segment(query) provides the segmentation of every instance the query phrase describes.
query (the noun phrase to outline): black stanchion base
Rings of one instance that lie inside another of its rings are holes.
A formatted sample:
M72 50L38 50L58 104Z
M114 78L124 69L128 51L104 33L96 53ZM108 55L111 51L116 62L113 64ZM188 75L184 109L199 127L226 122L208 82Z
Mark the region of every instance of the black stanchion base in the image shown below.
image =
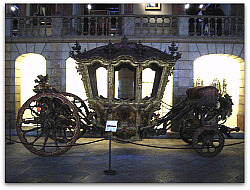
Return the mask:
M105 170L104 173L106 175L115 175L119 173L114 170Z

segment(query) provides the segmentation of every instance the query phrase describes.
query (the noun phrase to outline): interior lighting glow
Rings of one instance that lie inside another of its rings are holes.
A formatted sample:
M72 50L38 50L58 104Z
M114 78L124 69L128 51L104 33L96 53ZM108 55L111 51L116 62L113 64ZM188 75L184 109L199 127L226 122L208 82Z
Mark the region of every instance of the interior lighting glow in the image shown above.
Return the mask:
M200 9L203 8L204 5L202 4L201 3L199 7Z
M107 98L107 93L108 89L107 86L108 88L107 83L107 77L108 71L103 67L101 67L97 69L96 72L97 81L98 95L100 96L104 96L102 97Z
M35 94L33 90L35 85L37 85L34 81L37 77L39 75L46 75L46 61L44 57L38 54L31 54L27 56L21 61L20 67L21 65L21 104L25 103L27 99L28 99Z
M227 92L231 97L232 95L232 100L234 104L232 108L233 108L233 110L232 114L227 121L225 125L231 127L236 127L237 125L237 118L239 99L239 93L240 71L240 63L235 59L231 57L220 54L212 54L214 55L209 55L203 56L199 58L194 61L194 82L196 81L199 76L203 81L204 86L209 86L216 77L220 82L221 86L223 85L223 79L226 79L227 88Z
M82 79L81 81L81 76L77 71L76 67L77 65L75 60L71 58L68 58L66 62L66 91L74 94L78 96L82 99L84 100L87 99L86 93L84 87Z
M154 71L149 68L147 68L142 71L142 98L145 98L146 96L150 97L152 92L154 80L155 78L155 71Z
M87 10L91 10L92 8L91 4L88 4L87 8L89 9Z

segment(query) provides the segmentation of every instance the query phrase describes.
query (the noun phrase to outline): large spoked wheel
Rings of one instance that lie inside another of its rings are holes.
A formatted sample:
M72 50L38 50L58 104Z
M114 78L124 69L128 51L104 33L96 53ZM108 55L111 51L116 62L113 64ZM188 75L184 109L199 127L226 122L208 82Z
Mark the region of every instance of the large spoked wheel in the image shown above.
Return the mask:
M222 150L224 146L224 142L225 140L223 134L215 127L207 126L209 127L202 127L196 130L196 131L194 134L192 143L193 147L198 154L204 157L213 157L219 154Z
M199 126L196 125L198 124L194 124L194 120L192 119L186 119L188 120L183 120L181 123L180 129L179 130L179 134L182 140L187 143L191 145L192 144L192 140L194 133L197 129Z
M63 92L61 93L65 96L77 107L79 116L80 116L81 126L81 131L79 137L79 138L83 136L85 133L94 134L99 134L103 135L104 133L104 128L106 127L99 127L96 125L97 121L97 116L95 112L91 111L82 99L78 96L74 94L67 92Z
M84 101L78 96L74 94L66 92L62 92L62 94L68 98L76 107L78 109L78 113L80 117L81 127L80 131L79 138L83 136L85 133L87 129L91 125L91 121L89 119L89 115L90 113L88 108Z
M35 154L48 157L53 156L57 156L62 154L69 150L74 144L78 137L80 132L80 121L77 108L64 96L58 93L39 93L26 101L21 108L18 113L16 128L19 137L24 146L30 151Z

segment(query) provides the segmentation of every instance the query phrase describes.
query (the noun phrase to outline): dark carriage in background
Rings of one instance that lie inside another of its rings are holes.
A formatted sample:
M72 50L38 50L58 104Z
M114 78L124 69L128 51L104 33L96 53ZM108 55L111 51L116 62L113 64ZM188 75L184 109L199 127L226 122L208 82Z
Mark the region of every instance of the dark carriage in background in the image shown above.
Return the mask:
M234 130L238 131L238 128L232 129L223 125L232 112L232 104L231 97L226 94L219 94L217 89L211 86L207 87L196 87L187 90L187 95L186 99L171 108L167 114L162 117L155 113L160 109L166 85L169 80L168 77L173 73L174 65L181 56L177 50L175 43L172 43L168 52L163 52L157 49L144 45L140 43L130 42L125 37L118 43L112 43L87 51L81 52L81 47L77 41L69 56L76 60L77 65L77 71L81 74L88 101L84 101L76 95L66 92L60 92L49 85L49 80L48 76L38 76L37 85L34 90L36 95L27 100L21 108L18 114L16 128L21 141L28 150L41 156L56 156L64 153L71 148L78 139L86 134L97 135L101 136L105 134L106 121L110 120L114 120L118 121L118 127L117 132L112 134L114 139L125 141L133 141L140 140L148 136L159 135L165 135L174 123L181 121L180 130L180 136L186 142L193 145L196 152L202 156L209 157L215 156L223 150L224 142L224 135L231 137L230 132ZM142 76L143 70L149 68L155 72L154 81L150 97L142 97ZM97 75L97 70L103 67L107 77L100 80L106 80L107 89L104 95L100 93L100 89L104 86L98 86Z

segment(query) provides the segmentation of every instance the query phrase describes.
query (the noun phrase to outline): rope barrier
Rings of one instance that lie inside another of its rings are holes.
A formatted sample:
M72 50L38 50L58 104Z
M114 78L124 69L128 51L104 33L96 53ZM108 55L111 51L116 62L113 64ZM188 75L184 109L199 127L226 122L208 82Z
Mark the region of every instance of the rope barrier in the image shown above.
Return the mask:
M133 142L123 140L114 138L111 139L115 142L117 142L118 141L132 144L140 146L155 148L168 149L195 149L192 147L166 147L151 145L144 144ZM91 144L99 142L106 140L108 139L104 138L103 139L95 140L97 141L92 141L84 143L79 143L71 145L69 146L80 146L84 145ZM34 145L34 144L31 146L46 147L67 147L70 145L66 146L65 145L51 146L35 145ZM12 142L19 143L25 145L32 145L28 143L26 144L19 141L13 140L8 138L4 138L7 140L11 140ZM223 145L226 146L231 146L246 143L243 141L241 142L234 143Z
M94 141L83 143L79 143L71 145L66 146L64 145L57 145L59 146L49 145L45 146L41 145L34 145L34 144L31 146L42 147L64 147L73 146L71 147L76 146L78 146L90 144L100 142L106 140L106 138L102 138L104 139L101 139ZM31 145L31 143L22 143L21 141L11 140L12 141L16 143L19 143L25 145ZM10 140L9 138L5 138L6 140Z
M190 147L164 147L152 145L149 145L138 143L133 142L125 141L118 139L114 139L117 141L124 142L140 146L142 146L154 148L170 149L194 149Z
M192 147L164 147L152 145L149 145L138 143L128 141L124 141L119 139L114 139L117 141L124 142L140 146L142 146L154 148L169 149L195 149ZM231 146L241 144L245 143L244 142L243 140L242 142L228 144L223 146Z

